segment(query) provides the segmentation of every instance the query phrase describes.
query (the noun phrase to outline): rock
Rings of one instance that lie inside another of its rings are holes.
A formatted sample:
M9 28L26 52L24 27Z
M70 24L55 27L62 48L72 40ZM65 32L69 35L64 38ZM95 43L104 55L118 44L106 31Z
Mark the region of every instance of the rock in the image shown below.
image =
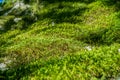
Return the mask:
M0 70L3 71L7 70L7 65L4 63L0 63Z
M120 49L118 49L119 54L120 53Z
M88 49L86 50L91 51L92 50L91 46L86 46L85 49Z
M30 5L27 5L22 2L16 2L14 5L13 9L18 9L19 8L23 10L30 7Z
M5 59L4 62L0 63L0 70L3 71L8 70L8 68L9 70L8 65L11 64L12 60Z
M52 22L52 26L55 26L55 24L56 23Z
M16 22L16 23L21 20L23 19L21 18L14 18L14 22Z
M6 15L13 13L11 14L19 15L20 14L25 10L31 7L29 6L31 5L25 4L21 1L20 3L19 1L13 4L15 5L11 8L13 9L11 9L3 15L6 16L8 16Z

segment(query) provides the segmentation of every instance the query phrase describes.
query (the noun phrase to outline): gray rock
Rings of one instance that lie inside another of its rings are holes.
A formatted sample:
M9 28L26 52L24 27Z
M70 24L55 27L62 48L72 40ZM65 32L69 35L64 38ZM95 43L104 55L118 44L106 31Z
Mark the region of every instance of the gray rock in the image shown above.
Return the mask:
M55 24L56 23L52 22L52 26L55 26Z
M0 70L3 71L7 70L7 65L4 63L0 63Z
M14 22L16 22L16 23L20 21L21 20L23 19L21 18L14 18Z
M8 68L9 70L8 65L11 64L12 60L5 59L1 64L0 62L0 70L3 71L8 70Z
M30 5L26 4L24 4L21 0L19 3L19 1L13 4L15 5L11 8L13 9L11 9L3 15L6 16L14 11L15 11L17 12L13 14L20 14L20 13L28 8L30 8Z
M85 50L86 48L89 52L90 50L91 52L92 48L91 46L85 46Z

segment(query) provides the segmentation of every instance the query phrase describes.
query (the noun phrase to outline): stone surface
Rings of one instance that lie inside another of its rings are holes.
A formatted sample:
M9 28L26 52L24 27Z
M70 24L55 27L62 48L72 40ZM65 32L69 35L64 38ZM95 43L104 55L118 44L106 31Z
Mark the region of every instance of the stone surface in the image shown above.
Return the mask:
M85 49L88 49L86 50L91 51L92 50L91 46L86 46Z
M1 64L0 62L0 70L3 71L7 70L8 68L7 64L8 65L11 64L12 60L5 59Z
M120 53L120 49L118 49L119 54Z
M20 21L21 20L23 19L21 18L14 18L14 22L16 22L16 23Z
M3 71L7 70L7 65L4 63L0 63L0 70Z
M28 8L30 8L30 5L24 4L23 2L19 2L19 1L15 3L14 4L14 5L9 11L4 14L4 16L8 16L6 15L13 13L19 15L20 13Z

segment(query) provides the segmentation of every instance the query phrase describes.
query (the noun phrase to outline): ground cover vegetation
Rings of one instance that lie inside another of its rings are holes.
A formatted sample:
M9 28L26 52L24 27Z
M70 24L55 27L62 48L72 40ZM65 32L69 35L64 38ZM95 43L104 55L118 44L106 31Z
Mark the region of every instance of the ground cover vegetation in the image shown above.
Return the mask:
M16 9L15 3L17 4L16 0L12 2L6 2L0 6L4 9L0 11L0 79L5 80L112 80L116 79L117 80L120 76L120 5L120 0L39 0L24 0L19 4L23 5L28 7L17 7Z

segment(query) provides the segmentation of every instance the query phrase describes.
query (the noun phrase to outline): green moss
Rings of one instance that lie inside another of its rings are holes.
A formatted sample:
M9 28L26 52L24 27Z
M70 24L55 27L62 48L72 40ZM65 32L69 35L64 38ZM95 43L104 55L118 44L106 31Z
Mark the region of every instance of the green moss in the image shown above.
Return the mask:
M29 3L33 6L30 10L34 9L33 12L36 16L24 15L22 14L18 16L12 15L12 17L4 16L0 16L0 24L4 24L6 30L0 32L0 61L3 61L7 59L13 60L10 66L9 64L9 69L3 72L0 72L0 78L10 80L18 79L23 80L37 80L41 79L52 80L56 79L61 80L79 80L79 79L83 80L96 79L94 80L102 79L100 80L109 79L115 79L120 71L119 63L120 57L119 51L120 47L120 36L119 38L120 32L119 20L120 18L119 11L116 11L116 6L114 5L109 6L104 4L100 1L96 1L89 3L89 1L85 1L83 0L79 1L77 0L73 2L72 0L68 1L60 1L52 2L47 0L40 4L39 8L34 6L35 3ZM13 19L16 17L20 17L23 19L16 24ZM38 19L35 21L35 16ZM12 27L15 30L11 30Z

